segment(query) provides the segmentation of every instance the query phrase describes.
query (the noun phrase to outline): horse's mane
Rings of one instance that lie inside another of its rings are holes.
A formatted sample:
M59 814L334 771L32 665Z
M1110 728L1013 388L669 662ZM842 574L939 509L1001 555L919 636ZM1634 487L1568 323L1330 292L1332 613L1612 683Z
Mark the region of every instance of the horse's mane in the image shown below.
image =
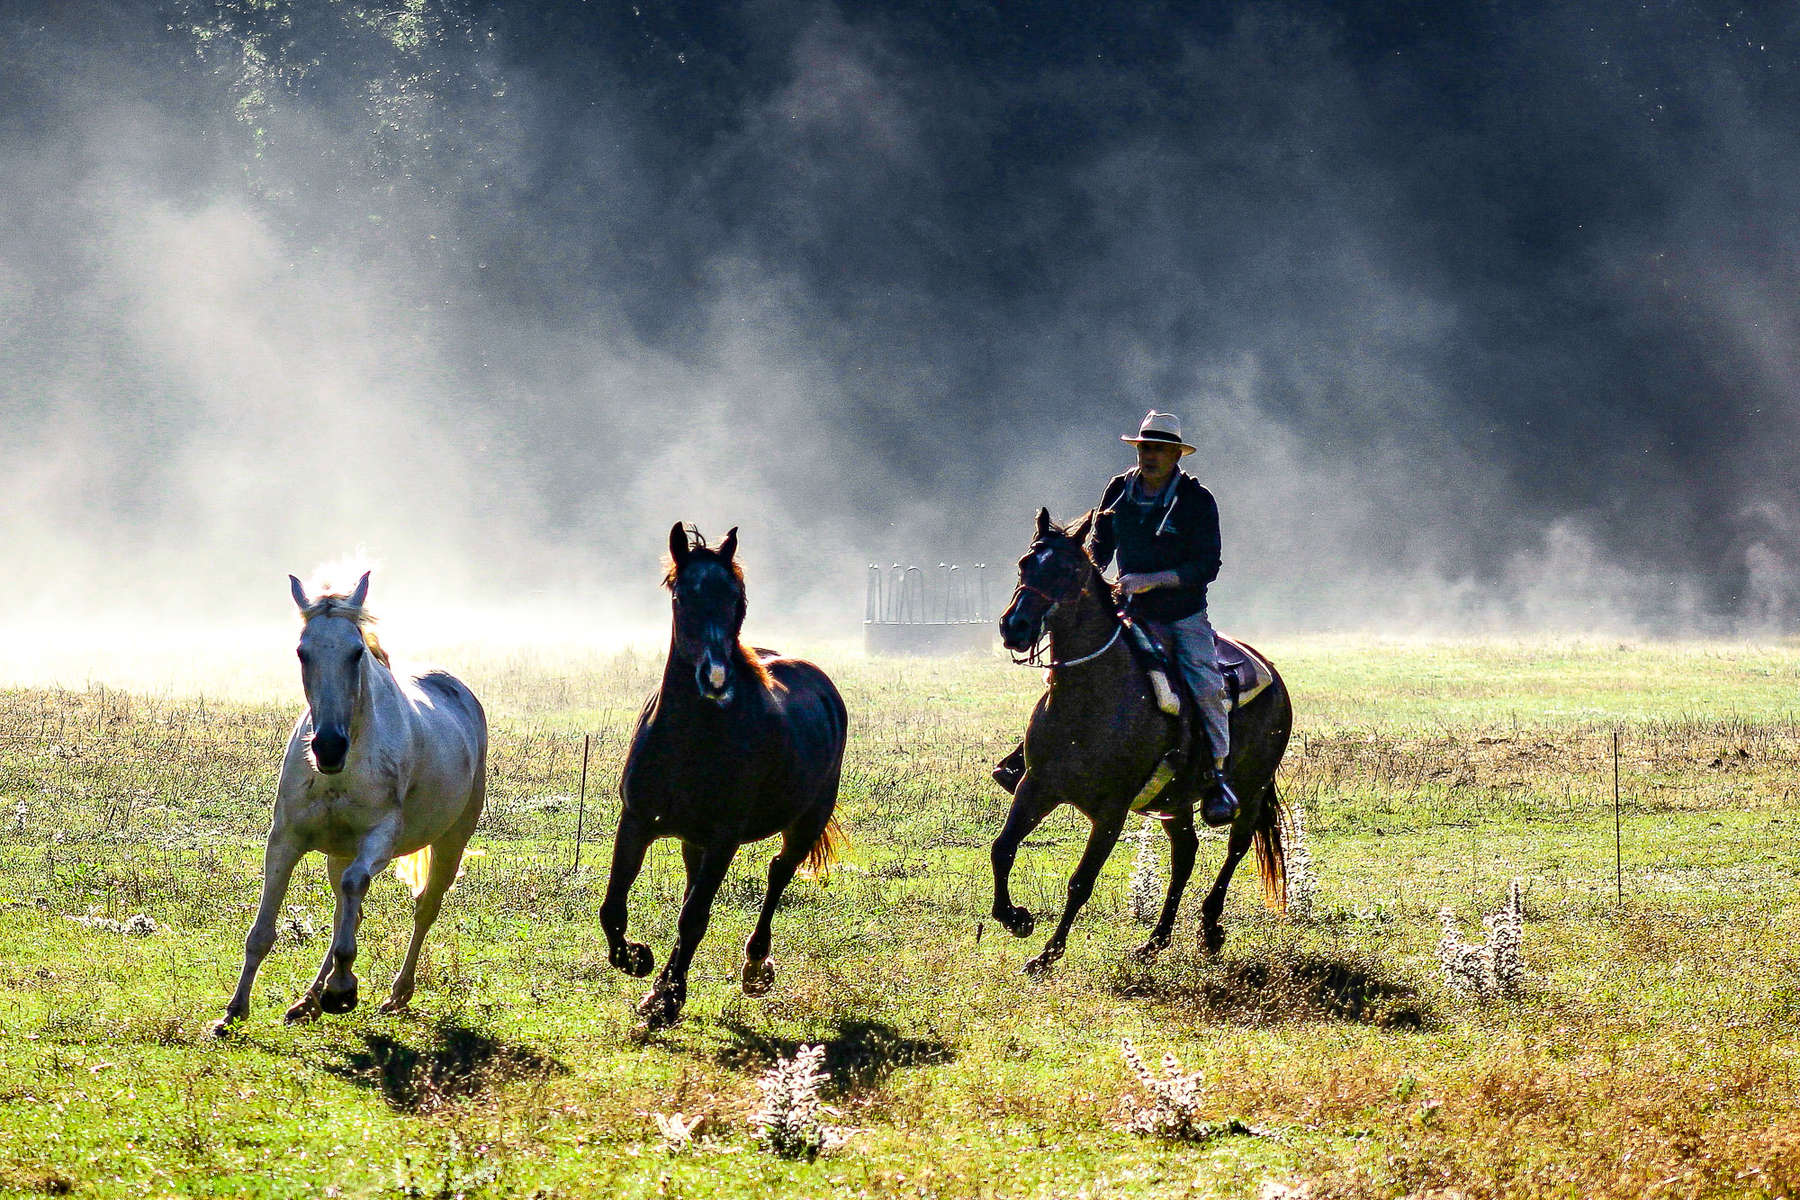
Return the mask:
M1095 515L1094 509L1064 526L1051 521L1049 533L1074 543L1089 572L1092 589L1095 595L1102 598L1114 598L1113 587L1093 559L1085 536L1077 538L1074 531L1086 525L1091 529L1091 522Z
M735 557L728 559L709 546L697 527L690 525L687 530L690 555L724 568L737 585L740 595L739 631L747 605L745 579L742 569ZM736 642L737 657L741 666L766 689L777 690L782 686L772 676L758 654L743 642L740 636ZM665 570L661 583L667 589L673 592L679 568L670 555L664 555Z
M326 593L318 597L300 611L304 623L319 617L339 617L349 620L356 625L369 652L384 666L391 667L389 658L372 627L377 618L365 606L354 604L343 593Z

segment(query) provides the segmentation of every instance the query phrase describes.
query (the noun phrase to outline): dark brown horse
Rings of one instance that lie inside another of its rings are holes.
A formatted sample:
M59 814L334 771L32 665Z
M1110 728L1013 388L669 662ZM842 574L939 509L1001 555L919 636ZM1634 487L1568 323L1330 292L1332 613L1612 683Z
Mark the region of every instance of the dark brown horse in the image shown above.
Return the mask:
M1016 652L1028 650L1047 632L1052 666L1047 691L1033 711L1024 742L1026 771L991 854L995 881L994 918L1018 938L1028 936L1036 925L1029 911L1012 903L1007 882L1019 844L1060 804L1072 804L1093 823L1086 847L1071 878L1062 919L1040 954L1024 965L1028 974L1043 974L1062 956L1070 927L1121 833L1132 803L1176 737L1175 722L1160 709L1147 676L1121 632L1111 588L1085 550L1092 512L1070 531L1056 527L1040 508L1035 541L1019 564L1020 582L1000 622L1003 644ZM1216 952L1225 940L1220 918L1229 882L1240 859L1254 844L1266 903L1277 910L1285 904L1285 870L1275 772L1287 745L1293 717L1288 692L1277 673L1273 684L1231 714L1230 782L1241 803L1219 874L1203 905L1201 937L1208 952ZM1137 955L1146 960L1168 945L1181 896L1194 864L1198 843L1190 800L1176 805L1163 821L1172 846L1170 883L1159 921Z
M638 978L650 973L654 960L648 946L626 940L627 897L652 840L679 837L688 878L674 946L659 978L638 1009L653 1029L677 1021L685 1001L687 969L708 924L712 901L739 846L780 833L783 847L769 865L767 890L757 924L746 944L742 983L746 995L762 995L774 984L770 921L782 895L802 861L820 870L833 860L839 835L834 813L848 724L845 705L827 676L811 663L752 650L739 641L747 606L742 571L734 561L738 530L733 528L716 550L678 523L670 532L671 565L663 581L673 595L673 632L663 679L640 716L621 780L622 812L601 919L612 965Z

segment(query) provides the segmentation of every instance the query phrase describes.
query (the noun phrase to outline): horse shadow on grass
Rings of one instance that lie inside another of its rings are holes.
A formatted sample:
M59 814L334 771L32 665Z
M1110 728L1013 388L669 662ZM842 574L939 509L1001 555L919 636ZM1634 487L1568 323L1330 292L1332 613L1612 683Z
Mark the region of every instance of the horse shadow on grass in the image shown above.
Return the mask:
M410 1113L429 1111L448 1101L482 1095L507 1082L568 1074L568 1068L556 1059L524 1045L509 1042L455 1021L435 1025L429 1045L415 1046L376 1029L358 1031L361 1047L341 1050L339 1061L322 1065L328 1073L380 1091L391 1108Z
M1183 1016L1200 1021L1252 1026L1313 1021L1343 1022L1399 1030L1425 1030L1436 1024L1435 1015L1414 984L1385 970L1375 959L1358 955L1331 955L1282 948L1268 954L1225 961L1187 958L1146 965L1127 960L1116 967L1107 985L1118 996L1176 1008Z
M802 1045L819 1044L825 1047L822 1067L828 1079L822 1090L831 1097L840 1098L877 1089L898 1069L949 1064L956 1056L949 1042L934 1036L908 1038L886 1023L858 1018L839 1018L829 1036L801 1040L771 1037L738 1018L727 1016L714 1024L723 1040L712 1052L713 1059L728 1070L760 1074L774 1064L778 1057L791 1059Z

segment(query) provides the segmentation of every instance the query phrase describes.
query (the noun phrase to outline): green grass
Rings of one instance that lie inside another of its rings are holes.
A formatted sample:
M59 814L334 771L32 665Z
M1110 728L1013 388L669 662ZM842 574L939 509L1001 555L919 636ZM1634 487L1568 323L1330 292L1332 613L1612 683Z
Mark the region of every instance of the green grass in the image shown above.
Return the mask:
M111 686L0 692L0 1193L410 1196L1257 1195L1274 1184L1326 1195L1787 1195L1800 1188L1800 1105L1794 1103L1800 990L1793 785L1800 779L1800 647L1775 645L1263 638L1295 693L1298 723L1282 786L1306 811L1320 888L1317 921L1296 925L1260 909L1252 868L1234 886L1221 957L1197 953L1194 914L1223 843L1206 840L1175 946L1151 967L1130 962L1129 845L1114 856L1053 978L1033 984L1017 971L1043 937L1015 942L989 920L987 849L1005 809L985 770L1016 739L1042 677L991 659L891 662L824 652L852 710L852 742L840 807L855 844L828 884L797 882L775 924L779 980L769 998L746 1000L734 982L771 846L740 855L695 966L686 1021L654 1036L635 1027L631 1008L644 986L609 969L596 919L626 739L660 653L461 648L438 655L473 683L494 718L491 801L475 859L434 932L411 1015L376 1014L411 927L407 894L389 877L372 891L362 937L363 1008L292 1029L279 1016L316 970L331 909L317 858L298 873L288 903L319 933L279 945L259 976L249 1025L223 1044L205 1034L231 989L256 891L276 762L294 713L274 668L244 666L207 698ZM773 1055L824 1042L836 1122L856 1131L846 1146L812 1163L785 1163L758 1150L746 1120ZM1194 1145L1149 1142L1123 1129L1121 1037L1205 1072L1213 1115L1265 1130ZM1436 975L1437 911L1448 906L1472 937L1515 876L1527 886L1526 996L1482 1005L1447 994ZM1057 909L1086 824L1064 812L1026 844L1014 893L1045 922ZM681 888L678 853L663 843L632 896L633 933L665 953ZM676 1157L663 1152L651 1113L705 1113L701 1143ZM87 914L155 919L149 938L102 933L68 919ZM573 870L583 733L592 736L580 866ZM1622 869L1615 877L1612 737L1619 730Z

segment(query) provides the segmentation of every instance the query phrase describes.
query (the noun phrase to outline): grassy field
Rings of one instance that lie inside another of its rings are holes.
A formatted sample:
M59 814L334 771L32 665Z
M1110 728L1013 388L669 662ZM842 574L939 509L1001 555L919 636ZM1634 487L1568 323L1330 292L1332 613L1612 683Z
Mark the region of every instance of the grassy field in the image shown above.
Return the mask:
M98 667L83 687L0 690L0 1194L452 1196L1788 1196L1800 1192L1800 952L1794 785L1800 778L1800 646L1768 644L1264 639L1294 692L1299 721L1282 784L1305 814L1318 893L1311 921L1286 920L1259 907L1253 872L1239 877L1219 959L1197 953L1194 912L1223 844L1205 840L1176 945L1151 967L1126 956L1143 937L1126 897L1133 847L1116 853L1054 976L1041 984L1017 973L1043 936L1016 942L988 920L987 848L1005 809L985 770L1015 739L1042 678L998 660L886 661L822 652L853 714L841 810L855 845L828 883L797 882L776 922L777 986L765 1000L745 999L734 984L771 846L741 854L694 968L686 1021L652 1036L633 1026L642 983L610 970L596 924L624 745L661 653L450 648L435 656L475 685L494 723L490 804L474 860L434 932L411 1014L375 1013L410 931L409 896L390 876L372 890L362 937L363 1008L307 1027L280 1023L322 956L331 907L316 858L297 875L282 943L262 969L249 1025L225 1043L206 1035L233 985L256 892L273 780L299 689L274 658L212 690L121 688ZM824 1044L832 1122L854 1132L816 1162L781 1160L759 1149L748 1122L762 1071L803 1044ZM1525 887L1524 995L1480 1002L1453 994L1438 976L1441 908L1473 939L1514 878ZM1247 1130L1192 1143L1145 1138L1124 1127L1122 1102L1142 1095L1119 1054L1123 1039L1204 1073L1207 1114ZM1050 819L1021 854L1014 895L1041 917L1058 907L1086 825L1068 812ZM680 888L679 854L664 842L633 894L633 932L665 954ZM654 1114L703 1114L699 1141L670 1154ZM157 928L140 938L77 921L142 914ZM579 867L575 863L583 735L592 738ZM1618 734L1621 850L1615 875L1614 734Z

